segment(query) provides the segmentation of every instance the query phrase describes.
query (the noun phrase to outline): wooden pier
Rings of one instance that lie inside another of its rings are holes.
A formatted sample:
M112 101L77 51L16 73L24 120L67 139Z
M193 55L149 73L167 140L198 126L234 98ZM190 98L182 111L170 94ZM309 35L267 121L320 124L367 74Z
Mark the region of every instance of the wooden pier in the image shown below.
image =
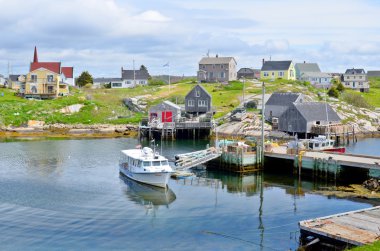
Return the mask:
M380 239L380 206L343 213L299 222L301 232L301 236L305 237L310 236L332 242L339 242L344 244L348 244L352 246L360 246L372 243Z
M368 169L380 170L380 157L374 156L354 154L345 154L329 152L321 152L300 150L295 154L287 154L286 147L281 146L272 149L271 151L265 151L265 157L269 157L281 159L295 160L295 166L305 168L313 168L316 166L326 166L343 167L341 166L350 167L355 167L359 168Z

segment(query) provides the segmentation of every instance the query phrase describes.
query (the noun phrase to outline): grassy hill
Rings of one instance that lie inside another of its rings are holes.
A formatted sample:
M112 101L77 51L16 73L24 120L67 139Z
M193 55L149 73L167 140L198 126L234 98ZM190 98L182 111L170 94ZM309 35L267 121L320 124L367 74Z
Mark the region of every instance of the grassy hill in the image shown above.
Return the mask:
M124 98L140 96L146 101L149 107L165 100L170 100L179 104L184 103L184 97L195 84L194 80L184 80L175 84L160 86L142 86L131 89L72 89L70 96L60 98L53 100L28 100L15 96L13 91L9 89L0 89L4 95L0 97L0 125L10 125L19 126L27 123L28 120L42 120L49 124L55 123L74 124L78 123L85 124L116 124L137 123L148 113L135 113L130 111L122 102ZM221 117L236 107L240 104L243 92L243 83L239 81L234 81L227 85L219 83L203 84L206 90L212 95L213 105L216 109L215 118ZM301 92L318 100L320 90L313 87L310 84L297 81L276 80L266 82L266 92L271 93L274 91L288 91ZM370 93L360 94L374 106L380 106L380 79L374 79ZM245 86L245 95L249 96L261 94L261 82L246 81ZM73 104L82 104L85 106L77 113L66 115L61 113L60 109Z

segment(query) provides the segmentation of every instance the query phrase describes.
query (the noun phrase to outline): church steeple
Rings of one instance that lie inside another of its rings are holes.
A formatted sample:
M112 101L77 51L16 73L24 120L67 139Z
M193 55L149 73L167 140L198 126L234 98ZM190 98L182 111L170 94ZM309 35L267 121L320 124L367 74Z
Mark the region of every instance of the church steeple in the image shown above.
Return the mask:
M34 51L34 55L33 62L38 62L38 60L37 49L35 45Z

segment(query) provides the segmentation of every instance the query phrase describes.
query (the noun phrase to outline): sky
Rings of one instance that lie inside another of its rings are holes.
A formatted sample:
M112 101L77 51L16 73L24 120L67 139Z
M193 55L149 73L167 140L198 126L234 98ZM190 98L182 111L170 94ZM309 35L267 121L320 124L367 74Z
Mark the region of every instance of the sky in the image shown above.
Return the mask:
M380 70L380 1L374 0L233 0L54 0L0 0L0 74L7 75L9 67L11 73L16 74L27 73L33 57L34 46L37 46L39 61L59 61L65 66L73 66L75 76L86 70L95 77L120 77L120 68L132 69L134 61L136 68L144 64L152 75L166 74L192 76L196 75L199 60L206 55L233 56L237 60L238 68L244 67L261 68L262 60L293 60L293 62L317 62L323 72L342 72L349 68L363 68L367 70ZM169 62L170 67L162 67Z

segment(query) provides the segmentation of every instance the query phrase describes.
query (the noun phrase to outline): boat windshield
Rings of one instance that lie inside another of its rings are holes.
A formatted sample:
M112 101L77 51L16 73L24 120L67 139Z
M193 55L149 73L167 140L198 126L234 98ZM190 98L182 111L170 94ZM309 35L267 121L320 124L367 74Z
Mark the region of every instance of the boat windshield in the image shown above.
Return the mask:
M168 165L168 161L166 160L162 161L161 160L161 165Z
M143 161L143 165L144 167L151 166L151 162L149 161Z
M309 148L312 149L313 149L313 143L311 141L309 144Z
M153 162L153 166L160 166L160 164L161 166L160 161L153 161L152 164Z

